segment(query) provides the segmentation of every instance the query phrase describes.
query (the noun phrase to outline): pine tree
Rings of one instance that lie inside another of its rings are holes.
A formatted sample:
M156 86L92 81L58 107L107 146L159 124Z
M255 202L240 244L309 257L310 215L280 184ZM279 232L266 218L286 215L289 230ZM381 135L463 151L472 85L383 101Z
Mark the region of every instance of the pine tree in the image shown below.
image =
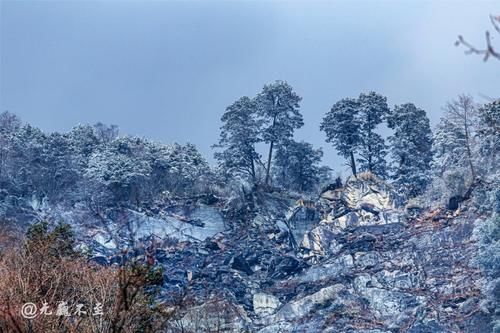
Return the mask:
M48 159L44 157L46 153L45 146L48 137L39 129L27 124L12 134L10 142L11 144L9 158L11 183L16 187L16 191L23 195L32 194L36 194L42 197L45 193L41 189L41 185L44 181L44 176L47 171L47 165L43 162Z
M323 155L322 149L314 149L312 145L304 141L298 142L291 140L285 144L280 145L276 152L274 163L274 173L277 184L287 189L303 192L308 192L316 188L319 183L324 172L319 164Z
M359 105L357 100L349 98L344 98L333 105L330 111L324 117L320 126L320 129L325 132L327 137L326 141L332 143L342 157L348 159L348 164L351 168L353 175L357 174L355 159L355 154L361 142L360 131L360 122L358 117L359 111Z
M358 162L360 163L360 170L365 171L369 171L382 178L386 178L387 174L387 167L385 158L387 154L387 148L381 135L375 132L376 128L385 118L389 113L389 109L386 97L373 92L359 94L358 102L360 125L360 145Z
M143 184L147 183L151 173L151 167L146 156L147 152L141 139L130 137L124 137L114 141L113 144L106 148L95 152L90 156L85 173L86 178L99 184L106 186L113 194L117 202L129 202L139 204L143 198L142 195L145 188Z
M432 134L428 119L424 110L418 108L410 103L396 106L388 118L388 126L395 131L389 139L392 158L392 176L396 189L407 198L419 195L424 191L429 181L429 175L430 165L432 158Z
M184 145L175 144L168 147L168 152L165 157L168 164L168 176L170 180L168 184L168 189L174 192L186 195L192 195L204 190L207 182L210 182L210 177L212 176L212 172L208 164L208 163L198 150L195 145L188 143Z
M38 185L39 190L49 197L57 200L66 195L67 191L75 188L79 177L80 170L73 152L70 141L67 136L55 132L47 136L43 144L43 154L38 156L44 167L39 170L41 181Z
M90 155L98 149L100 143L98 137L97 137L93 127L88 125L77 125L68 133L66 135L71 144L74 156L78 165L83 169L87 166Z
M266 85L256 98L259 114L263 122L263 126L262 135L263 141L269 144L269 150L267 162L265 184L269 186L270 178L270 170L274 147L283 143L292 138L294 130L303 126L303 118L299 111L299 105L301 98L295 93L290 85L284 81L276 81L276 82Z
M214 153L214 156L219 162L222 168L232 174L243 175L250 178L255 184L257 181L257 165L260 161L260 155L256 152L255 145L261 141L260 134L261 126L262 122L257 117L257 107L255 101L246 96L239 99L227 108L221 119L223 123L221 130L219 143L213 147L225 149L223 151Z

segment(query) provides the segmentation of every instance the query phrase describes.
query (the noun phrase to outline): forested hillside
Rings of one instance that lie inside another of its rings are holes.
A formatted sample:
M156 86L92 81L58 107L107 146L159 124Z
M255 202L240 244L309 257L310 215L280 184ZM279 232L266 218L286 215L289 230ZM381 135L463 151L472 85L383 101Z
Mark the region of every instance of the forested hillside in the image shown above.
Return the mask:
M412 103L390 106L386 97L372 91L334 101L330 110L325 110L319 130L351 172L345 173L322 163L323 150L296 138L293 133L304 125L300 97L285 80L266 84L255 96L243 96L227 107L221 118L220 139L213 146L215 163L209 163L193 144L167 144L121 133L117 125L78 125L64 133L43 131L5 110L0 116L0 332L369 332L500 332L499 306L500 218L500 100L480 104L468 95L461 95L445 105L442 118L433 129L425 111ZM75 317L38 314L34 319L21 316L20 309L26 301L55 308L61 300L73 304L104 305L104 315Z

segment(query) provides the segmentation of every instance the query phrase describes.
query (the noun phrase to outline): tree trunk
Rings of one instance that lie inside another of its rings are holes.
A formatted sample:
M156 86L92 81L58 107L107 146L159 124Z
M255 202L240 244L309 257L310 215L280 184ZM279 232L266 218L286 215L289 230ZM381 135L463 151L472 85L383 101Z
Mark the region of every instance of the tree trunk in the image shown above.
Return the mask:
M256 182L256 178L255 165L254 160L252 157L251 164L251 172L252 180L255 185Z
M471 170L471 176L472 178L471 183L473 183L475 179L475 172L472 160L472 155L470 147L469 130L468 122L467 117L467 112L464 112L464 122L466 142L466 146L468 158L469 166Z
M266 173L265 184L268 185L269 185L270 174L270 170L272 157L274 142L275 141L271 141L270 143L270 147L268 156L268 160L267 164Z
M476 178L475 173L475 171L472 160L472 156L471 151L469 145L467 145L467 149L468 155L469 164L471 171L472 182L474 182L475 178Z
M355 162L354 155L354 154L351 150L350 155L351 161L350 165L351 163L351 168L354 176L356 177L357 175Z
M368 135L368 140L369 144L367 145L368 147L368 170L372 173L373 173L372 158L372 148L371 144L372 140L371 138L372 134L370 129ZM371 122L370 117L368 119L369 122Z
M273 148L274 144L274 140L271 140L267 164L266 173L265 184L268 185L269 185L270 175L270 170L272 158ZM276 121L277 115L275 114L273 118L272 128L274 131L274 129L276 125ZM277 104L274 101L273 100L273 105ZM275 133L273 131L273 135L273 137Z

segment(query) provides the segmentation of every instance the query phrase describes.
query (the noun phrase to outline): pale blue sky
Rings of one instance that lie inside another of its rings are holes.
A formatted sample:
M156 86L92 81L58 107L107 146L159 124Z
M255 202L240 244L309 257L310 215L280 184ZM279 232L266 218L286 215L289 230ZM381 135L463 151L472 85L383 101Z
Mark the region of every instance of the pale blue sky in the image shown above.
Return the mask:
M477 56L465 56L462 49L453 46L457 33L482 46L485 30L490 28L488 17L489 13L500 14L500 4L496 1L193 1L1 1L0 16L0 109L15 112L24 120L49 131L68 131L74 124L102 122L118 124L122 132L148 137L163 142L193 142L209 158L212 154L210 146L217 141L220 118L226 106L242 95L253 96L267 83L278 79L287 80L303 98L302 109L306 124L295 136L325 148L325 163L339 169L340 163L332 148L324 143L324 134L319 131L319 122L334 102L343 97L354 97L363 91L374 90L387 96L390 105L411 102L425 109L434 125L445 102L460 93L470 93L482 102L481 95L498 97L500 90L500 65L495 59L485 63Z

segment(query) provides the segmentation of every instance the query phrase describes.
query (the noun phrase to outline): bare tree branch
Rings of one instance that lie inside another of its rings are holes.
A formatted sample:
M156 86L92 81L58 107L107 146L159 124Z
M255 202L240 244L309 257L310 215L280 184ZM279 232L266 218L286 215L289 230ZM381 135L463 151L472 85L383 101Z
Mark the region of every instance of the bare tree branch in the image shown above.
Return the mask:
M486 61L490 58L490 56L500 60L500 52L496 50L492 44L492 38L489 31L486 31L485 33L486 45L486 49L481 49L477 48L473 45L465 40L463 36L461 35L458 36L458 40L455 42L455 46L459 46L462 45L466 47L465 54L475 54L484 55L483 60ZM490 15L490 20L496 32L500 35L500 16L496 16Z

